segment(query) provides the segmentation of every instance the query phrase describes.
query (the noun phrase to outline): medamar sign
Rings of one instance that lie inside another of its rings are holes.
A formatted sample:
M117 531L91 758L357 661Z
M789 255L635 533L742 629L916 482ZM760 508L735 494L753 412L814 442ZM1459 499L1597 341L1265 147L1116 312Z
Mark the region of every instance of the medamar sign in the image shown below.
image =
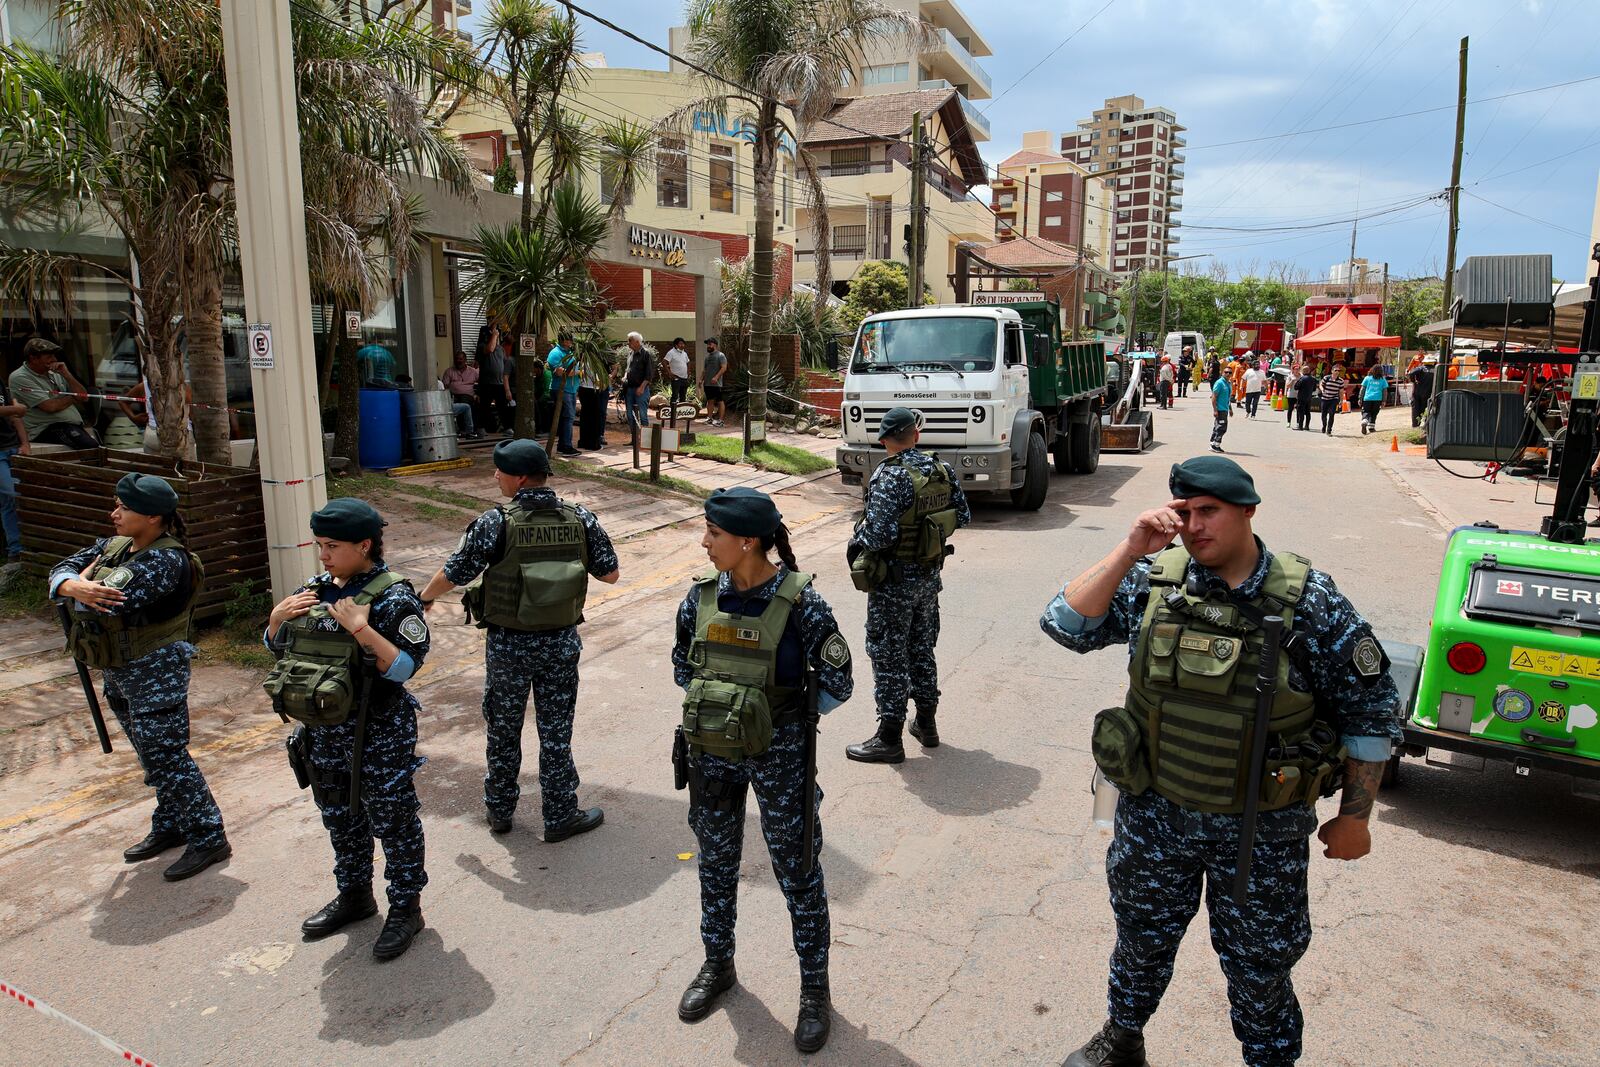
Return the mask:
M667 231L662 231L635 225L628 229L628 240L630 256L659 260L667 267L683 267L687 261L687 242L683 235Z

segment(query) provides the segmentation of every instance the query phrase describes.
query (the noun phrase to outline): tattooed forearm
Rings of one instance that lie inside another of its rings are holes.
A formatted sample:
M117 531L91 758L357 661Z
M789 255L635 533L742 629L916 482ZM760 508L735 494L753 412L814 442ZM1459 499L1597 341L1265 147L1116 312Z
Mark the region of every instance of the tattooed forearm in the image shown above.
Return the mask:
M1103 615L1108 611L1118 586L1132 563L1121 546L1068 583L1061 593L1072 609L1087 618L1093 618Z
M1377 796L1385 763L1346 759L1344 769L1344 780L1340 810L1341 815L1364 819L1369 817Z

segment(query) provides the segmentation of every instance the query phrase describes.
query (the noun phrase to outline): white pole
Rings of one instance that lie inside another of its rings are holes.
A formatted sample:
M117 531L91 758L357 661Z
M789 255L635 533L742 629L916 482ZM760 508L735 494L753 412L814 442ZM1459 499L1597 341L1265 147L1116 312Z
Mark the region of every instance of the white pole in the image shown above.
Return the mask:
M273 599L281 599L316 571L316 555L309 529L309 515L326 501L325 469L316 384L297 111L288 3L265 0L221 0L235 185L247 322L269 327L265 335L251 331L252 380Z

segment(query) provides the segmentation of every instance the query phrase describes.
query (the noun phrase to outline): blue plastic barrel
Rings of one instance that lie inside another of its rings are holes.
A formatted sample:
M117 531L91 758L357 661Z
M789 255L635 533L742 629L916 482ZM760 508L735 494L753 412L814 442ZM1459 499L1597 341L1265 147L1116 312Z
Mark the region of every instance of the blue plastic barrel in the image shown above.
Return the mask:
M361 389L359 395L360 432L359 447L359 463L363 468L385 469L400 466L403 455L400 392L393 390Z

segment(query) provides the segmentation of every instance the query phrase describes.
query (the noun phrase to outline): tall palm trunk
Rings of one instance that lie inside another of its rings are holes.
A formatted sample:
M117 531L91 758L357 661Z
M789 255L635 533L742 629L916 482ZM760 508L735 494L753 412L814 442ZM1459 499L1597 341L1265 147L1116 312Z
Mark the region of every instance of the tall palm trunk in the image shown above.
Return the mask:
M198 458L205 463L226 465L231 462L225 366L222 343L222 265L217 249L207 240L190 243L184 250L183 292L182 299L190 376L195 406L192 417ZM158 431L164 432L169 421L158 414ZM165 389L162 396L176 391Z
M185 398L185 375L182 352L178 343L178 330L173 326L170 311L163 306L164 316L159 320L153 317L148 322L147 332L149 349L144 364L150 391L154 394L153 410L155 416L160 454L174 457L187 455L190 434L189 415Z
M521 338L526 330L542 330L542 324L529 324L519 321L513 325L517 343L513 358L516 369L516 381L514 393L516 405L515 424L517 437L532 440L536 435L536 409L540 364L536 348L532 354L522 352Z
M746 430L747 441L751 421L765 419L767 407L767 385L770 366L774 276L774 180L777 157L777 103L768 99L763 101L760 112L754 162L756 213L753 256L750 347L748 363L749 385Z

